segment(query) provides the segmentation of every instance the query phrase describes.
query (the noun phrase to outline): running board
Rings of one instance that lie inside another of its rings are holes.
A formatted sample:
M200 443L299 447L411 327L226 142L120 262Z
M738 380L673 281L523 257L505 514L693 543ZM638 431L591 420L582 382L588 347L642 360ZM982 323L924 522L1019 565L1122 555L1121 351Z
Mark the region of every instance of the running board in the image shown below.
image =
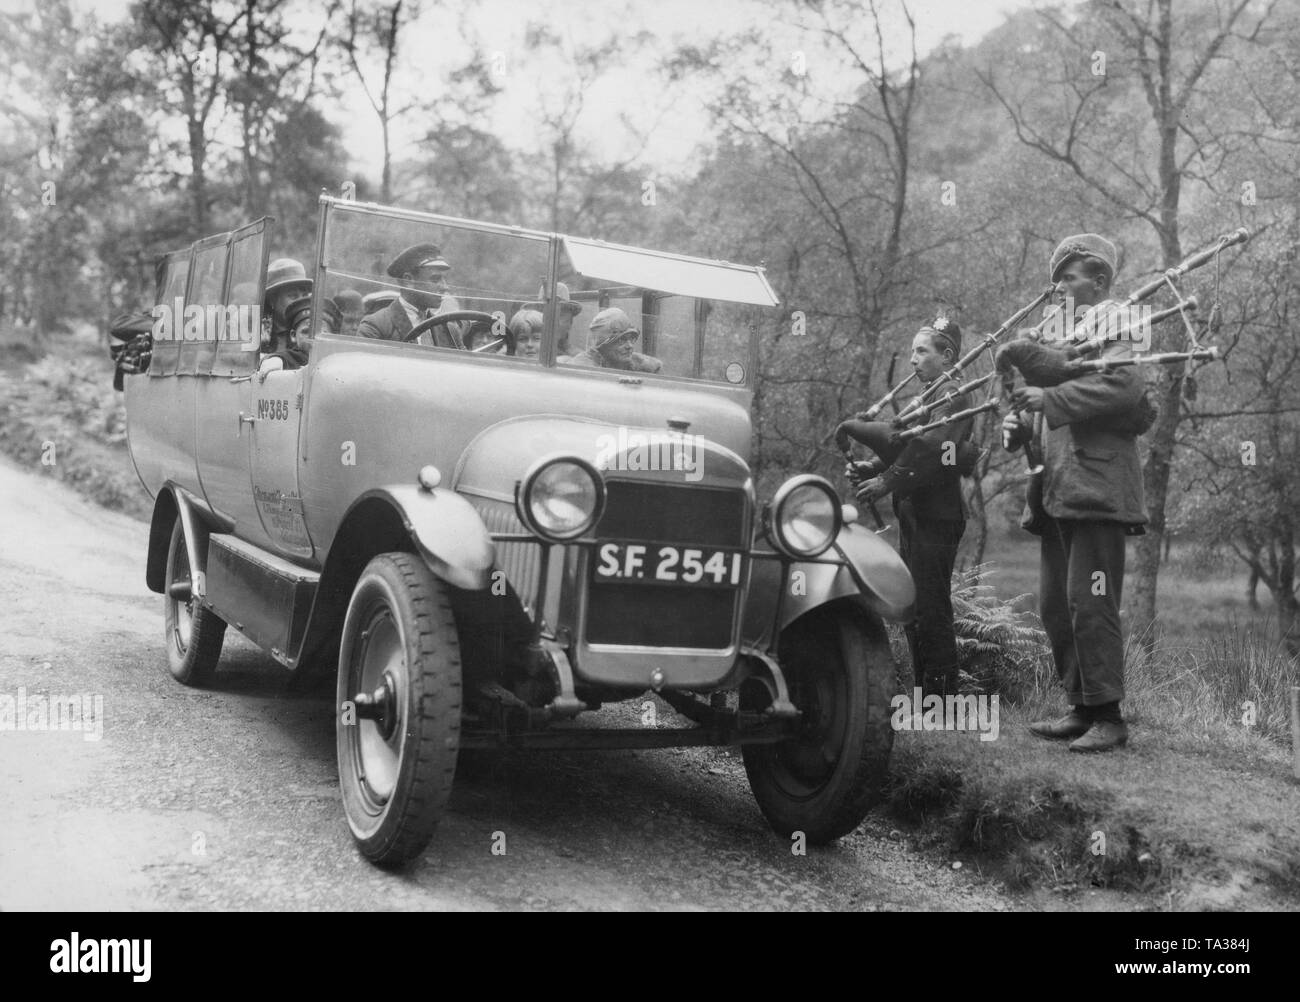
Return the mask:
M305 569L228 534L213 533L209 539L205 595L203 602L225 621L265 650L286 667L293 667L293 653L299 649L320 578L319 574Z

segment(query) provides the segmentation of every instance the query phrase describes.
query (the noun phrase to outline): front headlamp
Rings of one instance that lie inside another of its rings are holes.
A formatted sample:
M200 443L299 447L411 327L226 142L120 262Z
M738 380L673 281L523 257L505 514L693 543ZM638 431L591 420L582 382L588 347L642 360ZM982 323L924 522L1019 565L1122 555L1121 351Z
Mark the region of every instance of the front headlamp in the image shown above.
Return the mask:
M518 516L528 530L549 541L564 541L580 537L599 521L604 508L606 496L604 482L599 472L587 461L571 456L553 456L537 461L517 485L515 503Z
M765 514L765 530L768 540L779 552L793 559L813 558L825 552L835 540L842 526L842 518L840 500L832 487L824 478L811 474L804 474L790 479L779 488Z

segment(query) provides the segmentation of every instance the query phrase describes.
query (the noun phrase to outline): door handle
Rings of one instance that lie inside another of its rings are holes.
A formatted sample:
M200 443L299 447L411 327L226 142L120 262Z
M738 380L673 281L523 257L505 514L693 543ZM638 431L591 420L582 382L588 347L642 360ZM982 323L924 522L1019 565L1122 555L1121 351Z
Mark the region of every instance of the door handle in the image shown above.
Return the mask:
M245 414L242 410L239 414L239 425L237 431L237 438L241 437L244 423L251 425L255 424L257 419L254 416Z

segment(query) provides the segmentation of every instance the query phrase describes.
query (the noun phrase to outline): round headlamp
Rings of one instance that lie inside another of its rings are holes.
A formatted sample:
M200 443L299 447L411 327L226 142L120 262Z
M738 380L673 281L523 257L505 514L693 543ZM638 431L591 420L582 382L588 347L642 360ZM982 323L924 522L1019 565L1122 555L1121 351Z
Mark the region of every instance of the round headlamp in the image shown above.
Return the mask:
M598 522L603 511L606 497L604 481L593 465L575 456L547 457L533 464L517 488L515 501L518 516L528 530L550 541L570 540L582 535Z
M841 503L833 488L824 478L809 473L787 480L777 491L766 513L765 528L770 543L785 556L796 559L817 557L832 545L842 526Z

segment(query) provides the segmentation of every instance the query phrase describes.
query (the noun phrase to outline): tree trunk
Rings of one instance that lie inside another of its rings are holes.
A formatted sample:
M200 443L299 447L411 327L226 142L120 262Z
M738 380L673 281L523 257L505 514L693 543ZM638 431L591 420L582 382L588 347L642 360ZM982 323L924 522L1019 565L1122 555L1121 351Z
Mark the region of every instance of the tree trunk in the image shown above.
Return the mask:
M195 234L201 236L209 233L209 224L208 197L206 185L206 142L203 122L191 118L188 124L191 171L190 187L192 219Z
M967 538L970 542L967 558L960 562L959 569L963 570L983 563L987 543L988 529L987 512L980 479L974 477L970 497Z
M970 489L966 492L968 503L968 522L973 523L973 536L968 528L967 538L971 540L968 551L968 557L960 563L960 570L983 563L988 539L988 518L987 503L983 489L984 480L987 475L989 462L986 457L982 463L977 464L975 475L970 478ZM993 422L991 418L986 421L986 432L982 435L977 428L975 441L987 440L991 441Z
M1150 651L1156 642L1157 593L1162 543L1166 526L1166 506L1177 431L1182 415L1182 389L1185 364L1166 365L1156 383L1160 414L1150 436L1150 449L1143 470L1143 486L1148 518L1145 535L1138 537L1132 587L1129 593L1129 631L1143 638L1143 646ZM1182 177L1176 162L1178 120L1170 115L1167 94L1164 104L1166 115L1160 129L1161 142L1159 168L1162 192L1159 233L1165 268L1178 265L1183 256L1180 241L1178 216ZM1161 4L1161 59L1167 59L1170 35L1168 4ZM1168 333L1152 331L1152 343L1169 338ZM1161 77L1167 87L1168 74Z
M259 99L257 74L258 58L257 20L256 0L246 0L245 9L247 38L246 43L245 89L241 114L242 162L244 174L245 210L250 219L263 214L263 208L255 153L257 142L256 106Z
M195 233L201 235L209 233L208 216L208 200L204 158L201 153L192 158L191 193L192 209Z
M381 202L386 205L392 205L392 164L390 146L390 123L386 116L382 122L383 160L381 179Z
M1129 628L1132 634L1144 636L1144 646L1153 646L1156 639L1152 625L1156 618L1156 600L1162 543L1166 524L1166 506L1175 438L1181 417L1182 372L1167 371L1157 384L1159 388L1159 417L1151 433L1150 451L1143 469L1143 486L1149 521L1144 535L1138 537L1133 572L1133 586L1128 595Z

